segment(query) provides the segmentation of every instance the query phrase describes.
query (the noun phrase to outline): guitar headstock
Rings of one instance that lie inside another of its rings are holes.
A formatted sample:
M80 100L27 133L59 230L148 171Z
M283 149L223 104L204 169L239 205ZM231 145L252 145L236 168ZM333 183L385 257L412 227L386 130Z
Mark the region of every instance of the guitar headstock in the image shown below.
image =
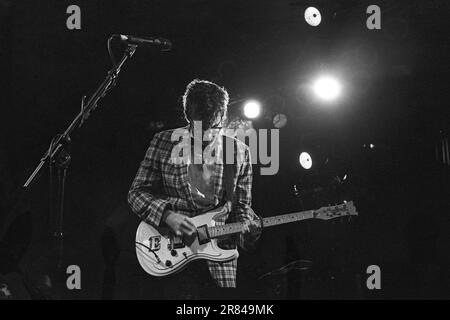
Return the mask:
M340 217L347 216L351 216L358 215L358 214L354 205L352 201L350 201L335 206L323 207L317 210L314 210L314 218L324 220L328 220Z

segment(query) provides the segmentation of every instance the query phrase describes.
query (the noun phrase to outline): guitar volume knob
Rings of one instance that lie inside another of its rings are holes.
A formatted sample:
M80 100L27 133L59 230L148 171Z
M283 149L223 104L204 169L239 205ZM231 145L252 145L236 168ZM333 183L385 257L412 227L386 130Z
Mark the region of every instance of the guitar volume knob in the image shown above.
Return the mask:
M172 262L170 260L166 260L165 264L167 267L171 267L172 266Z

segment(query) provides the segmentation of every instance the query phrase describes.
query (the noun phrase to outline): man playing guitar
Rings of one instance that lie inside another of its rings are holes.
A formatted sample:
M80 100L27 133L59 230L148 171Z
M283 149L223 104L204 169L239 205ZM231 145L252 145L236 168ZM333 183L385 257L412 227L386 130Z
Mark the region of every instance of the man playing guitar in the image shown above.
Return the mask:
M242 248L250 247L260 236L260 221L251 208L252 169L249 148L239 140L228 137L224 137L222 127L225 122L229 98L226 90L211 82L202 80L195 80L188 84L183 99L183 108L186 119L189 123L185 130L190 136L190 161L181 164L174 161L172 152L175 146L181 142L177 139L173 139L173 134L176 129L159 132L153 138L128 193L128 202L133 212L147 223L155 227L167 227L178 236L189 237L195 234L197 230L190 218L221 205L227 203L231 209L230 213L217 219L216 223L220 225L228 221L245 221L245 230L236 241L229 241L223 245L234 246L238 244ZM227 262L197 261L181 272L166 278L163 281L164 298L171 299L202 298L228 298L236 286L237 259ZM211 163L202 158L202 162L192 161L202 153L208 145L215 143L224 144L224 139L232 139L237 153L241 153L243 161L238 161L233 164L232 188L232 195L226 193L225 165L221 162ZM209 141L203 141L203 134L211 129L219 132ZM201 137L194 135L194 123L200 122L203 130ZM194 148L195 138L199 140L203 148Z

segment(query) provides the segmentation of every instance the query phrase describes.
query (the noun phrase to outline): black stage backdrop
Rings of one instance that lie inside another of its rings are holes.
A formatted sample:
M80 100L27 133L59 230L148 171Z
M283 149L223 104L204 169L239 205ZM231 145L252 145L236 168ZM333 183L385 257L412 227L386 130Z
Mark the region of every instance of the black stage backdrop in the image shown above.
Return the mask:
M105 41L113 33L165 37L173 41L173 50L169 52L140 48L123 69L117 84L82 128L72 135L72 160L67 181L64 227L65 239L63 266L78 265L82 272L82 290L60 289L58 296L64 298L151 298L155 295L152 282L140 269L135 258L133 240L137 220L126 204L127 191L159 122L166 128L184 125L180 98L187 83L196 77L215 81L228 89L232 98L259 97L273 102L271 108L288 116L288 125L280 131L280 170L276 176L261 176L256 165L253 190L254 210L263 216L319 207L345 200L355 200L359 216L351 221L327 222L312 221L269 229L253 252L242 252L239 262L239 293L242 298L449 298L450 249L448 204L449 168L436 159L436 146L448 132L448 47L448 5L443 1L378 1L383 13L382 30L372 31L365 28L367 1L320 1L316 5L323 9L323 22L319 28L309 27L301 17L306 3L293 1L74 1L23 1L1 0L1 99L0 192L2 221L7 219L15 189L25 182L56 133L64 130L79 110L82 95L90 95L111 67ZM31 279L38 279L53 268L56 251L48 248L44 237L54 231L55 215L49 215L48 171L46 170L16 210L20 213L2 249L2 274L8 274L19 269ZM297 88L320 70L329 66L344 74L348 90L340 103L331 109L316 108ZM348 182L341 189L323 193L301 193L301 199L295 196L294 184L307 189L308 176L298 164L298 153L306 146L320 151L330 162L317 169L317 173L339 172L348 175ZM310 269L257 280L260 276L297 259L313 261ZM366 288L366 267L377 264L382 269L382 290L370 291ZM68 30L66 8L74 3L81 8L81 30ZM270 116L253 122L256 128L272 128ZM121 49L116 44L113 51L119 56Z

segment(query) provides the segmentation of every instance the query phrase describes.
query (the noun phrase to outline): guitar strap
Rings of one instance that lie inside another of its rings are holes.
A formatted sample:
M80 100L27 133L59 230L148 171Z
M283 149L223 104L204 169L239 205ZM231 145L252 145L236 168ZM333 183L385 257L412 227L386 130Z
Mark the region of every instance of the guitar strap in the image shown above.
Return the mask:
M224 166L224 182L223 180L225 191L225 201L228 206L229 213L231 213L232 207L234 200L234 195L235 187L234 183L236 171L237 155L238 150L236 141L232 138L224 136L223 143L223 151L222 158ZM233 157L233 161L230 165L226 161L227 144L226 141L228 139L233 142L233 150L234 152ZM254 218L258 219L260 223L261 232L263 228L263 221L262 217L258 215L251 210ZM228 217L227 222L235 222L235 216L231 214Z
M224 181L223 179L225 194L225 199L226 203L230 206L228 210L231 210L231 205L234 200L234 186L236 162L236 143L233 139L229 137L223 136L223 146L222 159L224 166ZM233 161L230 165L226 160L227 148L227 139L232 140L234 146L232 150L234 151L233 157Z

